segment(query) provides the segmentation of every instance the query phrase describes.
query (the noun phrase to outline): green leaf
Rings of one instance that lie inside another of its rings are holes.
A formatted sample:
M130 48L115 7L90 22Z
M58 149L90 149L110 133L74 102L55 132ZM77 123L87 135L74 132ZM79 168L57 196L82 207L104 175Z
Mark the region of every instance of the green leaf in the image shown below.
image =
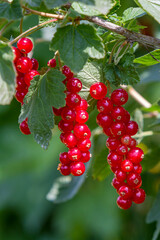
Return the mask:
M72 4L72 8L79 13L83 15L94 16L102 14L97 10L97 9L92 6L84 4L85 3L77 2L73 2Z
M158 50L155 50L151 52L140 57L134 59L134 63L138 63L143 65L148 66L154 65L160 63L160 49L156 49Z
M40 6L42 2L42 0L25 0L26 4L27 3L32 7L40 7Z
M53 114L52 107L53 106L57 108L61 107L65 105L65 101L64 86L62 82L65 78L63 74L59 70L54 69L41 76L37 76L31 81L31 85L27 94L24 100L25 104L23 105L19 119L19 122L21 122L27 118L28 118L28 124L31 131L34 135L35 140L40 144L42 148L46 149L48 147L52 134L51 130L54 126Z
M124 22L137 18L141 17L146 14L143 9L142 9L138 7L135 8L131 7L127 9L123 12L123 13L122 19Z
M39 16L39 24L43 23L51 19L52 18L50 18ZM47 24L44 25L47 27L55 27L56 25L56 20L55 22L51 22Z
M47 8L50 9L61 6L62 5L68 3L68 1L66 0L44 0L44 2Z
M152 112L156 111L160 113L160 99L153 104L152 105L150 108L142 108L143 111L148 112Z
M160 23L160 1L158 0L134 0L140 7L144 9L144 11L145 11L150 15L159 23Z
M90 25L82 24L77 26L69 25L58 29L53 38L50 47L50 49L54 51L59 50L61 58L64 62L66 64L75 72L79 72L82 68L86 62L89 57L99 59L104 58L105 55L104 46L101 39L96 33L95 28Z
M159 192L154 203L147 216L146 222L149 223L155 222L156 220L156 229L153 236L152 240L157 240L160 232L160 190Z
M16 79L15 71L13 66L13 62L14 56L11 48L8 44L1 41L0 42L0 104L5 105L10 103L14 95L15 89L15 77Z
M114 65L113 63L109 64L106 65L104 71L106 79L111 83L112 83L117 86L121 84L132 85L140 81L139 76L137 72L133 63L134 56L132 54L126 53L128 54L125 54L118 64L119 65Z
M23 14L22 16L22 10L20 4L18 0L15 0L11 1L11 3L2 1L0 1L0 18L5 18L9 20L13 20L17 19L22 18Z
M51 201L54 203L61 203L66 201L69 200L74 197L84 182L86 177L86 173L88 171L85 171L85 173L82 175L77 177L69 176L62 176L57 179L56 180L53 184L53 185L47 196L46 195L47 200ZM90 164L90 162L89 162L85 164L87 170Z
M112 13L120 7L120 1L118 0L106 0L108 1L104 0L95 0L95 8L97 9L103 14L107 15L108 13Z
M153 145L153 143L151 146L147 146L148 147L147 151L144 156L144 158L142 162L143 171L149 171L154 167L160 162L160 156L159 151L160 153L160 147L157 147L157 145ZM142 144L142 148L143 148L143 144L141 143ZM146 148L146 146L144 147Z

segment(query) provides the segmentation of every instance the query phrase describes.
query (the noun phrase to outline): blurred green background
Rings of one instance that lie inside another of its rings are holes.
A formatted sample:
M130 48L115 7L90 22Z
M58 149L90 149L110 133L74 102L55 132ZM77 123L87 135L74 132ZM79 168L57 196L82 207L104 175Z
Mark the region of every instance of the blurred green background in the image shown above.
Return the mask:
M146 172L142 174L143 186L148 195L144 204L136 206L134 205L130 210L124 211L119 209L116 204L117 195L115 190L111 185L113 174L109 175L103 182L99 182L91 178L91 168L85 182L76 196L71 200L65 203L59 204L53 204L46 199L46 195L50 189L55 179L60 175L56 169L58 163L59 153L63 151L64 147L59 138L59 130L55 129L53 138L47 151L41 149L39 145L34 142L33 136L25 136L19 131L19 127L17 122L20 109L20 104L14 99L10 106L0 106L0 210L0 239L3 240L90 240L151 240L156 224L145 224L146 216L158 191L160 180L160 175L157 170L156 173ZM153 103L159 98L160 86L159 64L152 67L140 69L142 82L134 87L149 101ZM54 31L50 29L36 32L30 36L36 41L33 57L37 58L41 66L45 66L50 58L53 57L53 52L49 52L49 42L47 41L52 35ZM159 36L159 26L153 21L151 17L143 17L141 21L144 25L148 23L151 25L148 33L155 36ZM147 146L159 146L160 142L159 134L155 136L146 138L142 142ZM25 18L24 25L25 30L39 22L35 16ZM12 25L5 34L6 37L14 37L19 30L18 23ZM129 102L125 107L132 113L140 106L130 97ZM121 1L122 6L118 13L121 14L123 10L130 6L135 6L133 1L126 1ZM92 129L95 127L95 120L96 112L92 112L89 124ZM136 53L137 56L147 53L145 49L141 46ZM148 126L151 120L145 120L145 131L150 130ZM45 42L38 41L41 37L45 37ZM153 156L152 161L160 156Z

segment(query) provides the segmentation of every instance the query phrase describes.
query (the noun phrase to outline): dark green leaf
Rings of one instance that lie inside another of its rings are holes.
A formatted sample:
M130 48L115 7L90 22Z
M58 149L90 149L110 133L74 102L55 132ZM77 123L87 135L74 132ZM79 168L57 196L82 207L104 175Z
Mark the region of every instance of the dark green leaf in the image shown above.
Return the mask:
M153 144L150 146L145 146L145 148L148 147L147 151L144 149L143 149L143 145L141 142L142 146L142 149L145 150L144 152L145 152L144 158L142 162L143 171L149 171L154 167L160 162L160 156L159 151L160 153L160 147L157 147L157 145L153 145Z
M65 101L64 86L61 80L64 80L64 76L57 70L54 69L43 75L35 77L31 82L31 87L30 85L29 91L25 98L25 103L22 108L21 114L18 121L22 122L24 119L28 118L28 124L31 131L34 135L35 140L45 149L48 147L52 134L51 129L53 129L54 124L52 106L58 108L65 105Z
M60 177L54 182L52 187L50 191L47 195L47 200L51 201L54 203L61 203L66 201L69 200L75 196L78 191L85 180L86 176L86 172L82 175L77 177L69 176L62 176ZM84 166L86 166L86 170L88 169L90 162L89 162Z
M40 6L42 2L42 0L25 0L26 4L27 3L32 7L40 7Z
M142 8L150 15L159 23L160 23L160 1L158 0L134 0L138 5Z
M101 14L97 9L90 5L87 5L83 3L79 2L73 2L72 7L74 10L83 15L94 16L99 15Z
M72 25L67 26L58 29L53 38L50 46L51 50L59 50L61 58L64 62L66 64L75 72L79 72L82 68L86 62L89 57L99 59L104 57L105 55L104 46L102 42L100 37L97 35L95 30L91 25L81 24L76 27Z
M149 53L135 59L134 58L134 63L138 63L143 65L148 66L154 65L160 63L160 49L156 49L158 50L155 50Z
M0 42L0 104L4 105L6 104L10 104L11 101L14 95L15 89L15 77L16 79L15 71L13 65L13 60L14 58L13 53L11 48L8 44L1 41Z
M133 7L126 9L123 13L122 19L124 22L137 18L141 17L146 14L143 9L142 9L138 7L134 8Z
M147 216L146 222L149 223L155 222L156 220L156 229L153 236L152 240L157 240L160 232L160 190L159 192L154 203Z
M44 2L47 8L50 9L60 6L69 2L66 0L44 0Z
M9 20L13 20L17 19L22 18L23 14L22 16L22 10L20 4L18 0L13 0L11 3L7 2L0 1L0 18L5 18Z
M127 55L126 53L120 61L118 65L111 64L107 64L104 70L106 79L111 83L112 83L117 86L120 84L132 85L140 81L139 76L134 66L133 61L133 55L128 53Z

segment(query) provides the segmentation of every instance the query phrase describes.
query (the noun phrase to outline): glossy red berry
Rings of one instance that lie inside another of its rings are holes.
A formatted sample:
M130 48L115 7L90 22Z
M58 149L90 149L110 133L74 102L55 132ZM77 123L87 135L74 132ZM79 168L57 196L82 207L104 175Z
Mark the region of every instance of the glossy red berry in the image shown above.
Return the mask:
M120 155L126 155L128 151L128 147L125 145L121 144L117 147L116 152Z
M76 114L76 122L80 123L84 123L87 122L87 121L89 117L88 113L84 110L78 110Z
M49 67L54 68L56 67L56 59L52 58L54 59L50 59L47 64Z
M142 167L140 163L136 163L138 164L133 164L133 171L139 174L141 174L142 170Z
M133 190L132 190L130 186L129 188L129 186L125 184L126 185L121 186L118 190L118 194L124 199L131 199L131 198L133 194Z
M52 107L53 112L55 116L61 116L61 115L63 108L63 107L56 109L58 108Z
M14 47L12 47L12 49L14 56L14 61L13 59L14 63L16 63L17 60L23 56L23 55L18 48Z
M81 176L85 171L85 166L83 162L74 162L72 163L71 163L70 167L72 175L77 176Z
M30 85L30 83L34 76L39 75L40 75L38 71L34 70L29 71L28 73L26 73L24 78L25 82L29 87Z
M73 74L68 66L64 65L62 68L62 73L69 79L73 77Z
M105 113L100 113L97 115L97 119L96 119L99 126L103 127L101 128L106 128L110 127L113 121L110 115Z
M123 159L123 157L119 155L115 152L110 152L108 155L107 160L109 164L109 165L114 166L121 164L121 163Z
M59 130L62 132L71 132L73 129L74 128L74 124L71 122L72 123L68 122L67 122L63 120L61 120L58 125Z
M74 127L74 134L75 134L77 138L84 138L84 139L92 137L91 136L91 132L89 128L86 124L76 124Z
M123 119L124 123L128 123L130 120L130 116L129 112L125 110L125 115Z
M82 155L80 150L76 147L69 149L68 154L69 159L72 161L77 161L81 158L81 154Z
M114 122L111 126L111 131L115 137L120 137L124 135L126 130L125 124L121 122Z
M113 104L111 100L107 97L105 97L97 101L97 109L98 111L103 113L107 113L111 112L113 108Z
M20 88L23 92L23 89L26 89L27 91L28 87L25 82L24 80L24 76L17 76L16 81L17 86L16 87L16 91L17 89L19 92Z
M120 196L117 198L117 203L118 207L124 210L126 210L130 208L132 204L132 201L129 199L125 199Z
M88 139L80 139L77 144L77 148L78 147L80 151L84 152L88 151L91 147L91 143L90 139L86 138Z
M127 158L131 160L129 161L131 161L136 164L142 161L144 157L144 153L142 149L137 147L135 147L131 149L130 150L127 155Z
M137 203L135 204L140 204L144 202L146 195L144 190L140 188L136 189L135 189L133 193L133 199L132 197L133 202Z
M125 90L121 89L117 89L113 91L111 95L111 99L115 105L124 105L128 100L128 94Z
M119 106L114 106L112 110L111 115L114 120L118 122L122 121L123 122L125 118L125 109L123 107Z
M20 131L24 134L27 135L31 134L30 130L28 126L28 124L26 120L24 120L21 124L20 122L20 126L18 127L20 127Z
M131 141L129 145L127 146L130 148L136 147L137 143L136 139L132 138L131 137Z
M63 138L63 142L68 148L72 148L76 146L77 144L77 139L75 135L71 132L68 132L64 134Z
M60 139L63 144L64 142L64 137L66 133L62 132L60 135Z
M98 83L94 83L90 88L90 94L93 98L99 100L97 99L101 99L105 97L107 93L107 88L105 84L101 82L96 82Z
M88 151L84 152L81 153L81 157L80 161L84 163L88 162L89 161L91 157L91 153Z
M32 41L28 38L22 38L18 40L17 45L18 48L22 53L26 53L25 54L30 52L32 50L33 46L33 45Z
M68 153L66 152L62 152L64 153L60 153L59 159L62 164L69 164L71 162L69 158L68 157Z
M27 89L22 89L24 90L20 89L20 91L17 90L15 96L16 100L21 103L23 103L24 98L28 91Z
M128 174L127 177L127 181L128 185L132 187L133 188L139 188L141 186L142 182L142 180L140 174L139 174L135 172L132 172Z
M31 57L32 66L32 70L38 70L39 66L39 64L37 60L38 59L32 58Z
M109 128L103 128L103 130L104 134L105 134L110 137L114 137L114 136L111 130L111 127L107 127Z
M71 173L70 166L71 165L64 164L60 164L59 171L60 171L62 175L66 176L70 174Z
M121 138L121 143L127 146L130 145L132 139L130 135L123 135Z
M16 63L16 67L17 71L22 72L20 73L25 73L29 72L32 68L32 62L30 58L26 57L22 57L18 59Z
M130 160L126 159L123 161L122 160L121 167L122 171L127 172L131 172L133 169L133 164Z
M123 182L126 180L126 176L127 176L126 172L123 171L119 169L115 171L115 176L118 181Z
M135 135L138 131L138 124L134 121L129 121L127 125L126 126L126 133L132 136L133 135Z
M115 178L113 178L112 183L111 183L113 187L117 190L124 184L123 182L119 181Z
M106 145L109 150L116 150L120 143L119 139L118 139L114 137L109 137L106 142Z
M77 78L72 78L68 80L66 86L68 91L73 93L77 93L80 92L81 88L82 90L82 85L81 81Z
M74 121L76 117L76 113L75 112L72 108L66 107L65 107L62 109L61 116L64 121L71 122L73 122Z
M81 99L81 98L78 94L74 93L69 93L66 98L66 103L69 107L74 108L80 105Z
M120 166L118 165L112 165L114 166L110 166L111 171L114 173L118 170L119 170Z
M86 111L88 107L88 104L86 100L85 99L81 99L79 106L78 105L75 109L76 111L81 110L85 110Z

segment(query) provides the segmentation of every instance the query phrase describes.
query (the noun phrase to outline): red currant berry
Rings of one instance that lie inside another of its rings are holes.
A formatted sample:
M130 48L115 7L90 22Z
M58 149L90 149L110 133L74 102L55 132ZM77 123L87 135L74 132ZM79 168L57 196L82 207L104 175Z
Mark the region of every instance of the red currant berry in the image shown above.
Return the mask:
M114 122L111 126L111 132L112 132L114 136L119 137L124 135L126 130L125 125L124 123L120 122Z
M127 181L128 185L132 187L133 188L139 188L141 186L142 182L142 180L140 174L139 174L135 172L132 172L128 174L127 177Z
M126 155L128 151L128 147L126 145L120 144L117 148L117 150L116 150L119 155Z
M32 66L32 70L38 70L39 66L39 64L37 60L38 59L32 58L31 57Z
M56 67L56 59L52 58L54 59L50 59L47 64L49 67L54 68Z
M71 122L67 122L63 120L61 120L58 125L59 130L62 132L71 132L73 130L74 126L72 122L70 123Z
M117 190L125 183L119 181L115 178L113 178L112 183L111 183L113 187Z
M119 106L114 106L112 111L111 116L112 116L114 120L119 122L120 121L124 121L125 117L125 109L123 107Z
M80 158L81 162L85 163L89 161L91 157L91 153L88 151L86 152L82 152L81 155L81 160Z
M126 184L122 186L118 189L118 194L124 199L131 199L133 194L133 190L128 186Z
M71 93L76 93L80 92L81 88L82 90L82 85L81 81L77 78L72 78L68 80L66 86L68 91L73 92Z
M126 172L123 171L119 169L115 171L115 176L118 181L123 182L126 180L126 176L127 176Z
M76 111L81 110L85 110L86 111L88 107L88 104L86 100L85 99L81 99L80 104L80 105L75 108Z
M76 146L77 144L77 139L75 135L71 132L67 132L68 133L65 133L63 140L63 142L68 148L72 148Z
M62 107L58 109L54 107L52 107L53 112L55 116L61 116L61 115L63 108L64 107Z
M136 163L138 164L134 164L133 167L133 171L139 174L141 174L142 171L142 167L140 163Z
M136 189L135 189L133 193L133 199L132 197L133 202L137 203L135 204L140 204L144 202L146 195L144 190L140 188Z
M112 132L110 127L108 128L103 128L103 130L104 134L105 134L110 137L114 137L113 133Z
M127 146L130 148L134 148L135 146L136 148L137 142L134 138L131 138L131 141L129 145Z
M109 164L109 165L114 166L121 164L121 163L123 159L123 157L119 155L115 152L110 152L108 155L107 160Z
M124 105L128 100L128 94L125 90L121 89L117 89L113 91L111 95L111 99L115 105Z
M75 120L76 116L76 114L74 110L68 107L65 107L62 109L61 116L64 121L71 122L73 122Z
M113 108L113 104L111 100L107 97L104 98L97 101L97 107L98 111L103 113L107 113L111 112Z
M133 135L135 135L138 131L138 124L134 121L129 121L127 125L126 126L126 133L132 136Z
M107 128L111 126L109 125L111 125L113 121L110 115L105 113L100 113L97 115L97 119L96 119L99 126L103 127L101 128Z
M124 210L126 210L130 208L132 204L132 201L129 199L125 199L120 196L117 198L117 203L118 207Z
M77 176L81 176L85 171L85 166L83 162L74 162L72 163L71 163L70 167L72 175Z
M26 53L25 54L30 52L32 50L33 46L33 45L32 41L28 38L22 38L18 40L17 45L18 48L22 53Z
M73 77L73 74L68 66L64 65L62 68L62 73L69 79Z
M14 47L12 47L12 49L14 56L14 61L13 59L14 63L16 63L17 60L22 57L22 54L18 48Z
M78 147L80 151L84 152L88 151L91 147L91 143L90 139L86 138L88 139L80 139L78 142L77 147Z
M86 138L84 139L89 138L91 137L91 132L89 128L86 124L76 124L74 127L74 134L75 134L77 138Z
M39 75L40 75L38 71L34 70L29 71L31 72L26 73L24 78L25 82L29 87L30 85L30 83L34 76Z
M124 123L128 123L130 120L130 116L129 112L125 110L125 112L124 121L123 119Z
M60 163L59 171L60 171L62 175L66 176L70 174L71 173L70 166L71 165L61 164Z
M21 121L19 128L20 126L20 130L23 134L27 135L31 134L30 130L28 126L28 124L26 120L25 119L22 123Z
M26 89L27 91L28 87L25 82L24 80L24 76L17 76L16 81L17 86L16 89L20 91L20 88L23 92L23 89Z
M116 150L120 143L119 139L118 139L114 137L109 137L106 142L106 145L109 150Z
M87 121L89 117L88 113L84 110L79 110L78 112L77 110L76 117L76 122L80 123L84 123L87 122Z
M16 63L16 67L17 71L22 72L20 73L25 73L29 72L32 68L32 62L30 58L26 57L22 57L18 59Z
M69 93L66 98L66 103L69 107L74 108L80 105L81 99L81 98L78 94L74 93Z
M133 169L133 164L130 160L126 159L127 160L122 161L121 166L122 171L127 172L131 172Z
M72 161L77 161L81 158L81 154L82 155L80 150L76 147L69 149L68 154L69 159Z
M64 143L64 139L65 133L63 131L60 135L60 139L62 143Z
M123 135L121 138L121 143L127 146L130 145L132 139L130 135Z
M23 103L24 98L28 91L27 89L22 89L24 90L20 89L20 91L16 91L15 97L18 102Z
M118 165L116 166L110 166L111 171L114 173L118 170L119 170L120 166Z
M144 153L142 149L137 147L135 147L131 149L130 150L127 155L127 158L131 160L132 162L136 164L142 161L144 157Z
M66 152L62 152L64 153L60 153L59 159L62 164L69 164L71 162L69 158L68 157L68 153Z
M99 99L101 99L105 97L107 93L107 88L105 84L101 82L96 82L98 83L94 83L90 88L90 93L91 97L98 100Z

